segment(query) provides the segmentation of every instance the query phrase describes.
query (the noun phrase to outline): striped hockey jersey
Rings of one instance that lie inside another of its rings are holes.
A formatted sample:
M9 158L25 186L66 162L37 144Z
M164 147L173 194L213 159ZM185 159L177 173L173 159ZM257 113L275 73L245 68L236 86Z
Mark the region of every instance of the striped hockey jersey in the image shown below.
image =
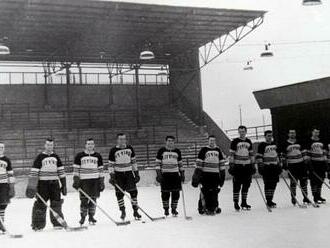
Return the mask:
M74 176L78 176L81 180L86 179L94 179L102 177L104 177L103 170L103 161L102 156L98 153L96 152L89 154L84 151L77 154L74 160L73 171Z
M111 149L109 153L109 172L111 173L116 172L137 171L138 169L136 161L135 154L133 147L129 145L125 146L127 147L121 148L117 146L116 146Z
M197 163L197 168L201 169L204 172L219 173L221 169L222 170L226 170L225 169L224 165L225 161L223 154L219 147L214 147L212 148L208 146L206 147L202 147L198 155L198 157L196 161Z
M296 140L294 141L287 140L284 145L283 152L284 155L288 164L292 164L301 163L304 161L303 155L303 151L302 147Z
M14 175L10 159L8 157L4 156L0 157L0 184L3 184L14 183L15 181Z
M182 160L181 151L177 148L172 149L174 150L170 150L165 147L161 147L157 153L156 160L156 169L160 169L162 173L173 173L178 172L183 170L182 165Z
M256 159L257 163L262 163L266 165L275 165L279 163L278 150L276 144L273 142L269 143L265 142L261 142L258 147L258 150L256 155Z
M254 163L253 150L252 144L251 140L247 138L243 139L239 138L235 138L231 143L230 150L230 159L232 163L244 165Z
M308 140L305 147L306 151L304 155L304 157L307 161L309 159L312 161L318 161L323 162L327 160L327 152L326 150L327 148L324 143L320 140L315 140L311 138L311 139Z
M54 153L48 154L44 152L41 152L36 158L31 169L30 174L31 177L36 177L40 180L42 181L49 180L56 180L60 178L65 178L65 170L63 165L58 155Z

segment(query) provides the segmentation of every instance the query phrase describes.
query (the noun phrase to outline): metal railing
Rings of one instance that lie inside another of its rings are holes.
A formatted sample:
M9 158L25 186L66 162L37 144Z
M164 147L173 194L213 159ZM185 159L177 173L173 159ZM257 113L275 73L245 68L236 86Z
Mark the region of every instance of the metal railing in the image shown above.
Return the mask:
M116 85L131 85L135 84L135 74L125 74L113 75L110 77L108 73L70 73L70 82L74 85L78 84L83 85L107 85L111 84ZM45 74L42 72L0 72L0 84L18 85L23 84L45 84ZM169 79L168 75L164 74L139 74L139 85L169 85ZM66 84L66 74L62 73L58 73L47 77L47 84Z
M266 124L268 125L263 125L257 126L247 127L247 134L246 136L253 141L258 141L263 140L264 136L264 132L267 130L272 130L272 125L270 124ZM238 137L238 132L237 128L235 129L231 129L225 130L226 133L229 138L232 139Z

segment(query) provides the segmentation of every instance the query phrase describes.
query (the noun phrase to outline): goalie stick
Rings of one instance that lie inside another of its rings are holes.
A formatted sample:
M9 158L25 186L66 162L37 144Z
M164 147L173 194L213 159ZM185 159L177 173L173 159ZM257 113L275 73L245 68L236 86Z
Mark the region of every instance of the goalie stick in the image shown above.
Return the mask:
M79 231L87 229L88 228L84 226L76 227L70 227L64 219L48 205L46 201L41 197L39 193L36 193L37 198L39 198L44 205L48 208L55 218L66 231Z
M120 222L116 221L102 208L85 192L80 188L78 188L78 191L84 195L88 200L92 202L95 206L96 207L110 220L115 224L118 226L122 225L126 225L130 224L130 221L124 221Z
M184 216L186 220L192 220L192 217L191 216L187 216L186 212L186 208L184 194L183 184L181 182L182 194L182 198L183 206Z
M138 209L140 209L143 214L144 214L152 221L164 220L165 218L164 216L160 217L152 217L143 210L145 209L143 209L138 205L137 204ZM126 193L119 185L115 183L114 186L120 191L132 202L133 202L133 201L129 194Z

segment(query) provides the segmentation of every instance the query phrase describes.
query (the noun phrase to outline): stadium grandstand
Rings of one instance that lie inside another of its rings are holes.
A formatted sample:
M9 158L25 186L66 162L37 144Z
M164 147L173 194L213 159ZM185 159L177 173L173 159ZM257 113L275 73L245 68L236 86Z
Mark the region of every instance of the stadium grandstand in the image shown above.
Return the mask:
M190 166L194 163L199 146L205 145L207 134L215 134L223 151L228 152L229 138L203 109L201 86L201 69L234 45L262 24L265 13L261 11L181 7L103 1L53 0L2 0L0 4L0 43L9 50L0 56L0 115L1 127L0 138L6 145L7 154L13 161L14 168L21 169L30 167L34 156L42 149L45 137L53 137L56 142L56 150L69 169L75 153L83 149L85 138L94 137L97 148L106 159L110 146L114 144L116 133L125 131L136 150L139 164L147 168L153 166L156 151L163 142L166 135L174 135L183 154L185 166Z

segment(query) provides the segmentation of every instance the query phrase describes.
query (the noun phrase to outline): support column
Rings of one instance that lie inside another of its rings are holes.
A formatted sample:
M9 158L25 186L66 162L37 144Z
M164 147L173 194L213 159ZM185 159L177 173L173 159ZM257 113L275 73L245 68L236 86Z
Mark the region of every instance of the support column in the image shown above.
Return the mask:
M67 118L67 127L70 131L72 128L72 123L71 102L71 98L70 75L70 69L71 65L68 63L67 63L63 66L65 66L66 74L66 100Z
M134 65L135 73L135 92L136 108L136 125L138 129L140 126L140 110L139 93L139 70L140 66L138 65Z

